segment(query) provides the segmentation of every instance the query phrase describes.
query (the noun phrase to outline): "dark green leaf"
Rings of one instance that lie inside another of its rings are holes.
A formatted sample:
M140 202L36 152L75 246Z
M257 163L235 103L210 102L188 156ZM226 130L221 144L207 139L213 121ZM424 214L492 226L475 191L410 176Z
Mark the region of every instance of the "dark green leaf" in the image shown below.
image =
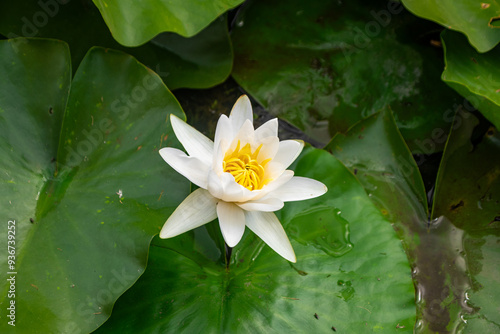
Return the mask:
M365 189L378 205L383 213L392 221L405 225L414 221L423 222L427 220L428 214L426 193L417 165L400 134L390 111L385 110L381 113L374 114L351 128L346 135L338 134L325 148L343 162L361 181Z
M469 45L463 35L454 32L446 31L442 34L443 45L445 49L445 56L446 66L441 78L459 93L470 101L474 107L475 107L498 128L500 129L500 46L485 54L480 54ZM469 104L467 109L470 111L474 108Z
M477 118L467 112L457 116L453 131L446 147L436 183L436 194L433 211L433 217L444 216L451 220L462 234L464 252L462 261L466 261L470 280L467 285L468 291L467 305L475 309L472 315L464 315L468 323L466 333L494 333L500 330L500 315L498 309L500 274L500 135L493 127L477 140L472 141L474 128L478 123Z
M498 24L494 21L499 19L500 13L500 3L496 1L464 0L401 0L407 8L416 15L436 22L449 29L455 30L463 33L467 36L470 43L480 52L485 52L491 50L494 46L500 42L500 30Z
M74 1L64 4L60 4L54 0L45 3L51 5L41 6L38 1L8 2L1 2L0 7L0 32L8 37L44 37L60 39L68 42L71 48L72 62L76 70L77 66L91 47L96 45L121 50L133 55L160 75L170 89L185 87L196 88L206 88L220 83L226 79L231 71L233 57L227 27L227 18L223 16L215 20L197 35L191 38L185 38L173 33L164 33L148 43L136 48L126 48L115 41L97 9L90 0Z
M238 16L232 38L235 50L235 63L233 75L237 82L273 114L281 117L303 130L314 139L326 143L338 132L344 132L358 121L388 106L393 110L397 124L413 152L427 154L442 150L445 140L434 141L430 147L426 142L437 128L447 131L453 118L455 104L460 98L438 78L443 66L441 50L431 44L439 44L434 25L418 19L404 10L401 4L384 1L350 1L332 2L316 0L305 2L297 0L289 1L255 1L250 2Z

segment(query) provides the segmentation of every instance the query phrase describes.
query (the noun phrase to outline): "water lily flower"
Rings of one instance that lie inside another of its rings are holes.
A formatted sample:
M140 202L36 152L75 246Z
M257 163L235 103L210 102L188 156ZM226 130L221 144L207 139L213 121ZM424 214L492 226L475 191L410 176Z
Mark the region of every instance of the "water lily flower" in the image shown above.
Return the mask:
M250 100L244 94L236 102L229 116L221 115L217 124L214 141L212 141L192 127L174 115L169 116L176 136L188 153L169 147L160 149L161 156L172 168L199 187L180 204L165 223L160 233L160 238L170 238L205 224L217 218L224 239L229 247L233 247L241 240L246 226L256 234L276 252L289 261L296 262L294 251L282 226L274 212L284 207L284 202L310 199L323 194L328 190L323 183L309 178L294 176L294 172L287 169L300 153L304 145L303 141L293 140L279 141L277 134L278 130L278 119L270 120L255 130L253 126L253 114Z

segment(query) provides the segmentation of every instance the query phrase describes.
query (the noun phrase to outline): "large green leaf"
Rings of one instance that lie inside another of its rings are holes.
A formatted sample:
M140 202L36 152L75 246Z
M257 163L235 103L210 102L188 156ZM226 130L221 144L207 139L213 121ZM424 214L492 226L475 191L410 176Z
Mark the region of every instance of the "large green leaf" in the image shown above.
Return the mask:
M89 51L70 86L71 70L68 46L61 41L36 39L13 39L0 42L0 184L0 206L3 219L0 243L2 249L7 249L7 219L15 221L16 262L9 271L17 272L15 283L16 292L15 299L6 295L10 285L5 279L0 282L3 309L14 299L16 304L16 333L65 333L88 332L96 328L109 317L115 300L136 281L145 269L150 239L158 232L167 216L189 192L189 183L166 167L157 151L163 145L176 144L164 142L174 135L167 123L168 113L174 113L183 117L181 108L158 76L131 57L115 51L96 48ZM2 334L10 328L2 311L0 326ZM0 263L5 272L8 259L4 255Z
M388 106L393 110L398 126L413 152L429 154L443 149L446 136L427 144L427 139L433 137L433 131L438 128L447 131L453 118L454 103L460 97L441 81L439 75L442 69L442 56L440 50L430 45L432 41L438 42L434 25L419 19L404 10L401 4L384 1L342 1L332 2L317 0L307 1L274 1L255 0L247 4L237 18L232 37L235 52L234 79L273 114L281 117L303 130L314 139L326 143L339 131L343 132L359 120Z
M500 134L493 128L473 144L471 143L474 127L479 123L473 115L465 113L457 117L456 130L452 132L444 154L436 183L436 194L434 202L433 217L445 216L455 224L463 233L464 257L467 263L470 279L467 303L477 311L471 315L466 315L468 325L466 329L466 333L495 333L500 331L500 314L498 304L500 297L500 223Z
M470 43L480 52L485 52L490 50L500 42L500 4L497 0L492 1L468 0L401 0L407 8L416 15L436 22L449 29L459 31L463 33L467 36Z
M469 288L478 289L468 276L486 266L492 266L483 271L480 284L484 284L483 299L473 306L484 307L491 321L484 323L494 327L497 316L490 316L495 310L496 304L492 302L497 294L497 283L498 260L493 256L498 250L497 238L490 237L484 249L485 257L477 250L486 240L469 243L462 229L464 222L470 226L476 226L480 217L484 216L484 222L492 223L498 213L498 147L493 150L493 145L478 147L479 153L468 155L469 147L463 145L464 140L468 142L474 124L470 124L471 116L463 112L457 114L447 146L440 171L435 195L434 220L428 220L424 189L417 165L425 164L426 157L420 157L416 164L404 143L389 112L385 111L378 115L372 116L360 122L344 135L338 134L326 147L356 174L373 201L396 227L407 250L413 269L417 292L418 320L415 329L416 333L457 332L465 327L469 333L476 333L473 321L466 325L464 317L484 321L483 313L476 313L467 301ZM463 211L455 216L446 210L460 211L465 202L460 200L467 193L474 193L477 199L466 201L471 213ZM476 207L480 197L486 192L484 208ZM493 222L488 232L498 234L498 224ZM483 180L479 192L476 178ZM455 161L448 158L453 151ZM488 187L488 182L497 187ZM490 191L497 195L489 196ZM490 142L497 140L492 136ZM462 150L454 152L456 147Z
M384 215L392 222L401 233L403 238L410 233L418 232L428 218L427 200L424 185L416 163L403 140L390 111L385 110L380 113L375 114L356 124L345 134L337 134L325 148L343 162L357 177L361 182L365 189ZM412 247L410 240L407 246Z
M155 0L145 1L123 0L93 0L100 11L106 23L117 41L126 46L136 46L145 43L160 33L165 31L174 32L186 37L190 37L195 35L226 11L241 4L244 0L214 0L210 1L194 0Z
M329 333L334 331L354 333L373 332L411 332L415 321L414 291L409 267L400 242L391 226L372 204L357 181L341 163L325 151L311 150L301 155L295 169L297 174L319 179L329 187L329 191L320 198L304 202L288 203L281 212L280 216L297 255L297 264L291 264L280 257L251 232L247 232L234 251L228 270L223 263L224 251L218 247L218 238L209 232L219 228L215 222L175 238L166 240L154 239L150 251L150 259L147 270L137 283L118 300L112 316L96 333L133 333L137 332L162 333Z
M356 175L374 203L378 206L381 212L393 223L405 246L410 262L414 268L414 273L419 291L417 300L419 319L416 329L425 324L435 322L440 319L429 319L422 304L422 300L427 303L434 298L429 286L443 287L445 278L437 275L436 267L441 265L429 261L429 251L438 252L434 247L429 247L435 238L426 238L428 214L426 195L423 183L417 165L400 134L390 111L384 110L365 119L354 126L345 134L337 134L325 148L338 158Z
M486 54L480 54L469 45L464 37L457 33L448 31L442 32L442 39L445 52L445 58L446 66L441 78L451 87L471 102L474 106L500 130L500 45Z
M197 35L191 38L185 38L173 33L164 33L148 43L136 48L126 48L115 41L98 10L90 0L74 1L64 4L58 4L55 0L46 2L51 5L41 6L38 0L17 2L0 2L0 32L8 37L22 36L27 37L43 37L60 39L66 41L70 45L72 61L76 68L90 48L96 45L121 50L133 55L160 75L170 89L185 87L196 88L206 88L221 83L229 76L232 66L232 53L227 26L227 20L225 16L216 19Z

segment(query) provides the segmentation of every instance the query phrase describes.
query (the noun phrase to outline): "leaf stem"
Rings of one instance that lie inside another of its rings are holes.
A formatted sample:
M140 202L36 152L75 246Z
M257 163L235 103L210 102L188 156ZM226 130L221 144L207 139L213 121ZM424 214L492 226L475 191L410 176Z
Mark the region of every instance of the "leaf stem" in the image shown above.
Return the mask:
M228 246L226 242L224 243L225 247L225 251L226 269L230 268L229 267L231 258L232 250L233 248Z

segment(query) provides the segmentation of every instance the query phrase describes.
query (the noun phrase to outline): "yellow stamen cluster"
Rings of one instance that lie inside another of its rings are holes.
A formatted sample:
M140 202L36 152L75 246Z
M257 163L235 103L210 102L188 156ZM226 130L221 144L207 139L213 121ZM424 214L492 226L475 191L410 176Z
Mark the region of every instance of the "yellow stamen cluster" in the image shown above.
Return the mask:
M271 180L264 180L264 176L265 172L264 167L271 159L267 159L260 162L257 161L257 157L262 147L262 144L252 153L250 144L248 142L244 147L240 148L240 140L233 152L226 153L223 162L223 171L233 175L237 183L250 190L256 190L260 189Z

